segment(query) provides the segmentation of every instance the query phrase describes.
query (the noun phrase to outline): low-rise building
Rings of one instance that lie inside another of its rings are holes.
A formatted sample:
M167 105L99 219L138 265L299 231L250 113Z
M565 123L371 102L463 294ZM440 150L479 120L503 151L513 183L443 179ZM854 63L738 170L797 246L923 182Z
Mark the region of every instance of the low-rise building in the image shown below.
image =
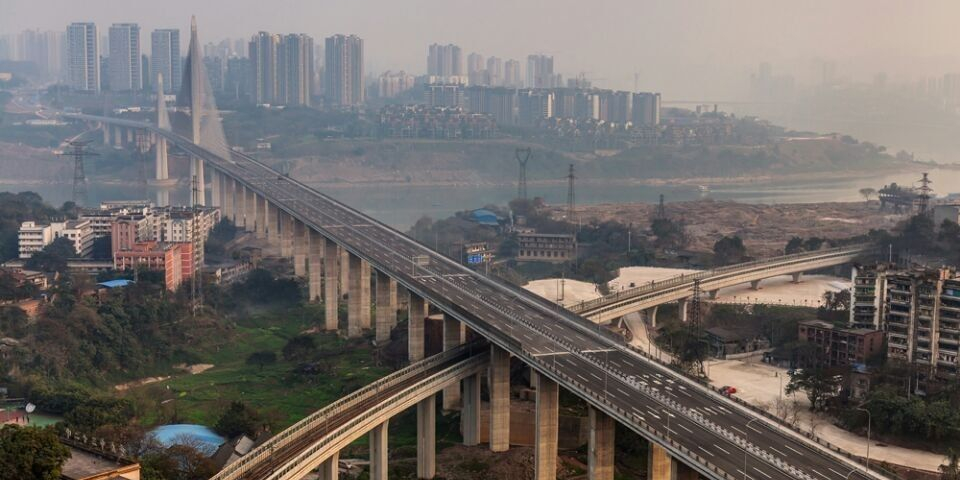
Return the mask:
M525 233L518 233L517 238L519 243L517 261L532 261L560 263L575 259L576 241L574 234L547 234L532 232Z
M58 238L64 238L72 242L77 257L88 257L92 251L93 243L95 238L90 220L79 219L62 222L55 222L48 224L41 224L31 221L22 223L18 232L18 243L19 257L23 259L30 258L34 253L38 252Z
M712 327L704 330L706 340L710 348L710 354L721 359L725 358L729 355L735 355L759 351L769 348L769 341L757 334L743 329L728 328L722 327Z
M191 278L194 273L194 251L193 244L188 242L166 243L150 241L136 243L129 249L114 252L114 269L119 270L125 270L144 269L164 272L165 286L170 291L176 290L184 280Z
M35 253L40 251L54 240L54 229L52 225L46 224L41 224L32 221L22 222L18 232L18 242L19 258L24 259L29 258Z
M883 331L860 328L840 328L828 322L817 320L799 322L798 329L798 341L817 346L815 355L799 359L804 366L847 366L855 364L864 364L869 360L879 357L883 347Z

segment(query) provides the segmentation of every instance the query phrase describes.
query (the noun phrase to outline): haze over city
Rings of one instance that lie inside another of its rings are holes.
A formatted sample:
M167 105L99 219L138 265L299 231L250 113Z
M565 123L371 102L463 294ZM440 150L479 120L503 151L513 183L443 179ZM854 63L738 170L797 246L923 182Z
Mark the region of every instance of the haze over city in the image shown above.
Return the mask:
M739 480L960 480L960 50L955 33L960 3L872 1L473 1L33 1L5 0L0 9L0 480Z
M567 0L531 1L492 0L479 3L463 0L433 2L420 0L388 2L370 0L278 1L237 0L228 2L198 2L187 0L159 2L134 1L6 0L0 18L0 33L14 34L23 29L58 30L73 21L93 21L103 25L119 22L139 22L146 32L156 28L188 28L188 14L196 14L206 43L226 38L246 38L258 31L306 33L319 38L336 33L355 33L366 40L368 72L403 69L413 72L425 70L426 44L453 43L488 56L523 59L530 53L554 54L558 69L571 79L582 71L600 87L620 89L633 88L635 72L642 88L655 89L674 99L709 100L741 99L746 96L749 78L762 60L772 63L777 73L789 73L802 83L819 83L821 76L820 61L835 61L839 76L868 83L876 73L886 72L892 80L910 81L960 70L954 19L960 16L960 5L949 0L914 2L871 0L786 2L758 0L668 1L602 0L588 3Z

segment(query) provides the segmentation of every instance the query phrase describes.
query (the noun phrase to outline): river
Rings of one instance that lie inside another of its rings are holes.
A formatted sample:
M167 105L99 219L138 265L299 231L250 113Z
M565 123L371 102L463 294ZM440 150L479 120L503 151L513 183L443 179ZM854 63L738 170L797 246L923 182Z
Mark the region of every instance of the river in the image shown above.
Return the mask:
M647 185L603 184L599 182L583 182L576 187L577 204L656 202L662 193L668 202L708 198L753 203L813 203L863 200L858 191L866 187L876 188L894 182L903 185L913 185L920 177L921 168L896 173L852 179L789 181L761 181L745 185L711 185L709 192L703 193L694 185ZM458 211L483 207L488 204L504 204L516 195L516 187L511 185L440 186L370 185L320 186L319 190L362 211L395 228L406 230L424 214L436 219L447 217ZM105 200L157 199L157 188L133 184L112 184L91 183L88 188L89 203L93 205ZM66 184L17 185L0 183L0 191L34 190L52 204L59 205L72 198L72 187ZM960 169L930 169L934 191L941 195L960 192ZM528 186L529 196L541 196L550 204L565 204L567 197L567 186L563 184L539 185ZM189 192L184 185L170 191L171 203L180 204L188 202Z

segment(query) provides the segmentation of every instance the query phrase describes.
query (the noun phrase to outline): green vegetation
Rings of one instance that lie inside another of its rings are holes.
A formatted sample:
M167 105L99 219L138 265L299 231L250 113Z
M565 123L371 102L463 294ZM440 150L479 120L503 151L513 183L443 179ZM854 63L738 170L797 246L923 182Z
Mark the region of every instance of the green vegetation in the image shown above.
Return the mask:
M17 231L23 221L35 221L40 223L61 220L75 215L75 206L72 201L65 203L61 209L56 209L46 204L38 194L31 192L12 193L8 192L0 192L0 261L4 261L18 257Z
M60 478L60 474L63 463L70 457L69 449L62 445L58 439L55 431L49 428L23 427L12 425L0 426L0 480L21 480L25 479L46 480L56 480Z
M721 266L742 263L747 260L747 252L742 240L739 236L724 236L714 244L713 250L714 254L714 263Z
M73 242L66 238L62 237L55 239L40 251L35 253L26 261L24 266L28 269L49 273L58 272L62 273L67 271L67 261L77 256Z
M785 388L785 393L789 395L796 392L804 392L811 404L811 410L823 410L826 406L826 402L835 396L840 386L840 381L841 377L826 369L820 368L809 368L805 369L797 370L790 374L790 380Z
M215 425L213 430L227 438L232 438L242 434L253 437L262 429L267 426L264 421L256 411L247 406L241 401L232 401L229 406L223 413Z

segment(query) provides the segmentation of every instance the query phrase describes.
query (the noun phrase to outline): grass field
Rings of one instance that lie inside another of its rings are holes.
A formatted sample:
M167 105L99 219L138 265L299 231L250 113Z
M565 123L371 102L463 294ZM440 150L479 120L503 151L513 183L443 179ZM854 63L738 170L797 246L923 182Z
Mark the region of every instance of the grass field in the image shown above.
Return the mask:
M290 425L315 410L389 373L390 369L376 365L375 352L368 339L345 340L332 333L312 333L318 347L318 361L322 366L320 373L299 375L293 372L299 362L284 361L281 350L288 340L316 325L314 307L308 306L254 313L240 321L231 334L221 339L211 339L201 352L197 352L198 363L209 363L215 366L199 374L182 373L168 380L135 388L127 393L137 404L142 405L140 421L146 426L174 422L213 425L230 401L240 400L264 414L271 422L275 431ZM246 359L252 352L271 351L277 354L277 363L262 367L247 364Z

